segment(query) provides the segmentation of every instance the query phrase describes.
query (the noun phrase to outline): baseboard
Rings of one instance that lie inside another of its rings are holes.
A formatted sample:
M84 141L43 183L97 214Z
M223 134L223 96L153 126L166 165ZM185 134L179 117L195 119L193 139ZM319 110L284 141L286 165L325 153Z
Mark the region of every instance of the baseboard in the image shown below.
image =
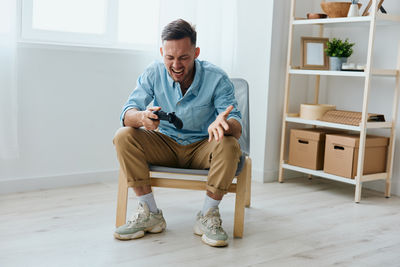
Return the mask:
M253 167L252 170L251 177L253 181L262 182L263 182L263 175L264 175L262 170L261 169L257 169Z
M253 169L252 172L252 180L259 182L267 183L268 182L274 182L278 181L279 170L266 170L266 171L259 169ZM289 170L285 170L284 173L284 178L287 179L298 177L304 177L305 175L301 173Z
M277 170L271 170L266 172L264 179L264 182L273 182L278 181L279 171ZM284 179L288 179L292 178L303 177L305 176L305 174L297 172L290 170L284 170L283 175Z
M263 181L264 183L269 182L274 182L278 181L279 174L278 170L268 170L264 171L264 177Z
M384 180L380 180L378 181L366 182L362 184L363 188L367 188L372 190L384 193L386 185ZM391 180L391 195L396 196L400 196L399 192L400 190L399 183L396 181Z
M397 180L395 181L394 182L392 178L391 185L391 194L395 196L400 196L400 184Z
M118 181L118 170L107 170L105 171L93 172L77 173L62 175L51 176L41 177L33 177L9 179L0 180L0 194L6 194L10 193L23 192L63 187L70 186L89 184L103 182Z

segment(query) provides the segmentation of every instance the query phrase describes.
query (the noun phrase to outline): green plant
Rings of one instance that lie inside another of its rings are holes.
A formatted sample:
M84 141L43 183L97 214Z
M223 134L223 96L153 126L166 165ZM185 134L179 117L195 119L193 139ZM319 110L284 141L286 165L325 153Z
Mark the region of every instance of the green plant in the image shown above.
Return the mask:
M326 54L331 57L350 57L353 52L353 51L352 47L356 44L354 43L350 43L346 38L344 42L340 39L333 38L333 39L327 42L327 47L325 50Z

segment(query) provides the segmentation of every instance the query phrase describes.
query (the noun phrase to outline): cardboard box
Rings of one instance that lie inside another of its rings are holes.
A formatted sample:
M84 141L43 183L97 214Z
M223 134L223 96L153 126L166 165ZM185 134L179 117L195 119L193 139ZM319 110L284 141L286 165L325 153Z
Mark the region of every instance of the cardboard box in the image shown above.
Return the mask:
M289 157L288 164L315 170L323 170L324 154L325 138L325 134L333 131L328 130L320 128L316 128L312 129L291 129L290 136L289 153Z
M359 145L359 134L326 134L325 157L324 172L336 175L353 179L356 176L357 172ZM389 138L378 136L367 136L365 150L363 174L369 174L386 172L386 163Z

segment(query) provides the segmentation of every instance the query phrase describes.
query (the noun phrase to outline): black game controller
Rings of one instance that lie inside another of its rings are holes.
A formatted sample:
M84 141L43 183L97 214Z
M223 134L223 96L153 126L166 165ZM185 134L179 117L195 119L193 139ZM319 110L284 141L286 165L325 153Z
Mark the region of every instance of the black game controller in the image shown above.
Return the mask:
M153 111L153 115L154 114L158 116L158 120L164 120L169 122L170 123L174 124L174 125L178 130L182 129L183 125L183 123L181 119L175 115L175 112L169 113L164 112L164 111L159 110L157 111ZM151 118L153 120L157 120L152 118Z

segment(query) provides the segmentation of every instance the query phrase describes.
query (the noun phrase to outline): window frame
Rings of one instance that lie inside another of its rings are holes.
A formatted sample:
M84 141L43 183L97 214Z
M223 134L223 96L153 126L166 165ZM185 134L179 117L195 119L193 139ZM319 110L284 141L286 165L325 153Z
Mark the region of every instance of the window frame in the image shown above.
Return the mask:
M86 33L80 33L57 31L37 29L33 28L33 0L20 0L20 27L19 42L50 44L68 46L68 45L75 46L95 47L137 50L142 51L153 51L158 47L159 43L151 44L130 43L118 42L118 16L119 0L107 0L106 6L105 31L103 34ZM159 10L159 2L156 3L157 13Z

